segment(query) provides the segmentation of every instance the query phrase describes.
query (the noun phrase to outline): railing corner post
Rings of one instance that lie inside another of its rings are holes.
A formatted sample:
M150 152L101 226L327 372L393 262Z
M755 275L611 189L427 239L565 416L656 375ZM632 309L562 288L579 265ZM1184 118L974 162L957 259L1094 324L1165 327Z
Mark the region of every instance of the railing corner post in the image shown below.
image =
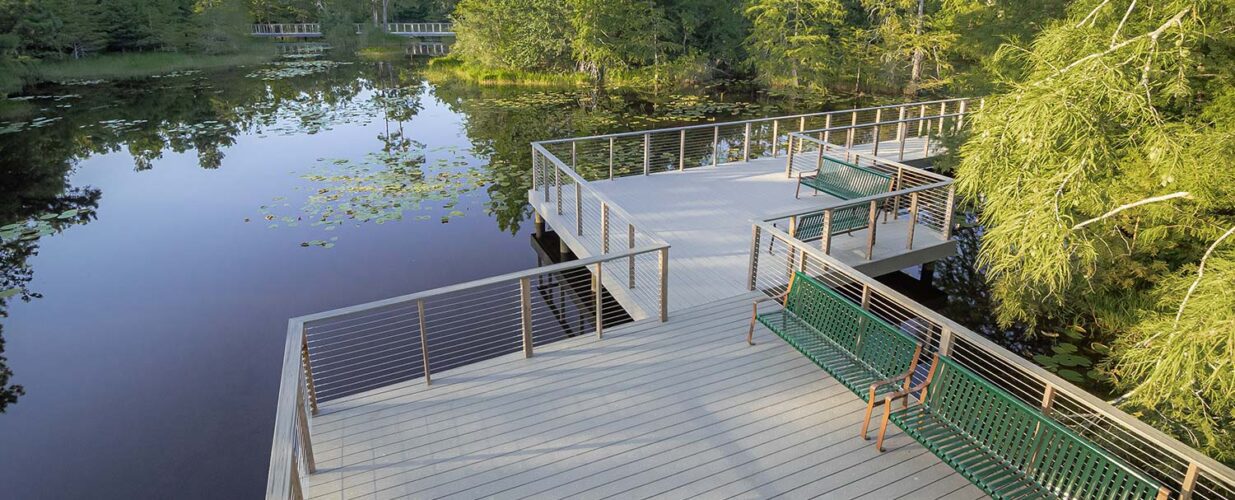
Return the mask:
M531 358L533 354L532 310L531 309L530 278L526 276L520 279L521 313L521 323L523 347L525 358Z
M659 276L660 280L659 301L659 316L662 323L668 321L668 285L669 247L665 246L659 252Z
M760 247L761 231L759 224L752 224L752 240L748 268L748 282L747 284L748 290L753 291L756 289L758 258L758 252Z
M426 386L431 385L431 370L429 352L429 346L427 340L424 300L420 298L417 302L417 313L419 333L421 345L423 368Z

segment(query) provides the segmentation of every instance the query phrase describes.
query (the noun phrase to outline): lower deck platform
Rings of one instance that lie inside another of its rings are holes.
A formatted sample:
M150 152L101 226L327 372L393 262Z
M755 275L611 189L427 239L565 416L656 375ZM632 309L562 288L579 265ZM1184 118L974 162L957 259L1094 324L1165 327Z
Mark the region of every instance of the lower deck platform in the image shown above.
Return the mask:
M432 389L416 380L325 403L311 427L319 471L307 477L306 498L770 498L982 498L984 494L910 438L893 429L884 454L857 436L865 403L762 327L756 333L756 347L744 342L751 294L677 312L667 323L640 322L611 329L603 340L580 336L543 347L531 360L513 354L435 375Z

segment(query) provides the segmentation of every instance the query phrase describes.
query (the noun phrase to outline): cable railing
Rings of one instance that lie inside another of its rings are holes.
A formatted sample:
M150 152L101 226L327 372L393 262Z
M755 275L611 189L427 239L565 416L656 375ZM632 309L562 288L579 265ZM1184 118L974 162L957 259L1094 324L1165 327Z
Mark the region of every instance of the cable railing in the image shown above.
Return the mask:
M792 134L812 133L825 136L822 142L830 142L833 135L844 136L846 145L851 148L885 136L884 130L895 127L903 143L913 145L922 141L930 152L937 152L940 146L937 140L932 147L930 137L938 134L945 127L960 127L971 107L971 99L948 99L942 100L793 115L552 140L536 142L534 146L568 166L583 179L592 181L691 169L782 156L794 146L790 142ZM877 142L872 148L874 152L880 151ZM898 120L889 119L894 113Z
M931 231L939 242L951 239L954 215L955 190L952 178L899 162L875 156L870 152L860 153L846 146L829 143L834 137L853 145L843 132L831 129L823 131L810 131L790 134L791 147L786 159L786 177L813 174L830 158L840 160L887 175L892 179L889 191L865 197L825 202L822 206L776 214L766 217L764 221L785 229L791 236L799 236L800 230L820 240L820 249L826 254L831 254L834 228L850 229L854 224L839 225L835 220L860 212L869 219L859 229L847 231L850 235L863 232L867 239L865 259L873 259L881 219L883 224L905 218L908 222L896 237L905 241L905 250L913 250L918 231ZM916 122L918 118L908 118L892 124L903 126ZM927 117L926 120L935 121L936 117ZM902 142L906 137L898 133Z
M263 23L251 25L251 34L257 36L302 36L317 37L323 35L321 23ZM414 35L437 36L453 35L453 23L437 22L423 22L421 23L386 23L382 25L387 33L401 35ZM356 34L362 34L366 26L373 26L363 23L352 23Z
M311 436L311 415L317 414L321 405L338 400L353 406L373 405L375 413L383 411L381 388L392 388L421 380L430 385L435 374L467 364L519 352L530 358L538 347L563 339L585 335L603 336L605 330L634 320L614 294L634 295L638 302L660 304L652 317L663 321L667 316L668 244L654 244L499 276L291 319L287 332L266 498L303 498L301 471L312 474L316 469ZM636 287L615 287L603 285L610 274L640 283Z
M1176 499L1212 499L1235 498L1235 471L1133 417L1025 359L897 292L810 244L804 243L769 222L754 222L747 283L751 290L775 296L786 291L793 272L800 271L816 278L849 300L922 342L926 354L939 353L949 356L1025 402L1039 408L1053 418L1166 485ZM919 366L918 378L925 377L926 366Z

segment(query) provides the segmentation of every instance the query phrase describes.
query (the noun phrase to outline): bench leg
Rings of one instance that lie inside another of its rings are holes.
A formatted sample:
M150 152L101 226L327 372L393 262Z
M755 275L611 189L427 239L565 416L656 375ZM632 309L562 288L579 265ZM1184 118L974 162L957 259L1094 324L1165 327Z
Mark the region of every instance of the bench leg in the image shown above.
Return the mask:
M747 340L748 345L754 346L755 344L753 341L753 332L755 328L758 305L757 303L752 305L752 313L749 325Z
M889 421L891 404L884 403L884 411L880 426L880 429L877 438L876 447L879 452L884 452L883 444Z
M867 406L861 427L860 435L863 440L869 440L868 433L869 426L875 404L875 391L873 388L870 393Z

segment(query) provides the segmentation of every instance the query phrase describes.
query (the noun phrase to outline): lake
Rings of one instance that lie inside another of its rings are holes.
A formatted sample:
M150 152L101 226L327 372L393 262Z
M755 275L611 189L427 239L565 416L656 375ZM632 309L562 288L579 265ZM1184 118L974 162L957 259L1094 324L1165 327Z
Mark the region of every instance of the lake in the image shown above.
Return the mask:
M526 191L530 183L530 141L791 112L793 108L746 89L652 96L567 89L480 87L448 81L427 81L418 63L289 58L272 64L211 73L187 72L128 82L80 82L39 88L11 100L0 117L0 245L2 332L11 382L26 391L0 418L0 496L15 498L254 497L264 489L287 318L537 266Z

